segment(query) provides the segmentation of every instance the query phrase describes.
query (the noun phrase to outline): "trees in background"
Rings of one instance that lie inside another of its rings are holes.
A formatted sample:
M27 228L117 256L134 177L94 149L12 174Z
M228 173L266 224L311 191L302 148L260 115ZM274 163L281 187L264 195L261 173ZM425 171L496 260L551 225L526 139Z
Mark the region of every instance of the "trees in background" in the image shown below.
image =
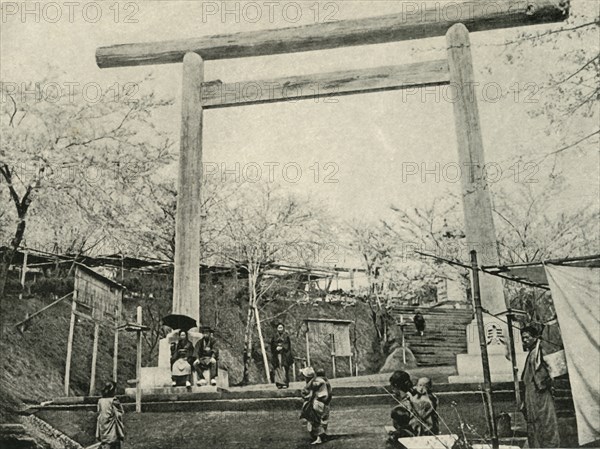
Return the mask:
M373 321L382 345L386 342L385 310L391 298L400 298L408 302L421 303L422 299L434 297L439 277L448 277L449 270L468 290L467 271L419 255L417 251L469 265L469 256L462 230L462 207L457 196L447 195L421 207L407 207L393 206L391 215L378 223L351 224L349 249L361 257L370 278L369 302L372 307ZM556 207L556 199L566 195L566 183L562 177L553 175L543 183L506 183L494 186L493 209L501 263L510 264L595 254L600 253L600 227L599 212L591 200L565 210ZM548 305L547 296L529 293L516 283L506 282L507 293L517 308L527 308L531 315L546 315Z
M389 281L389 277L394 260L394 252L398 249L396 244L382 223L370 224L363 222L348 223L347 231L348 235L348 249L359 257L367 274L369 285L368 291L364 294L371 311L371 317L380 345L379 351L383 351L388 338L389 317L386 306L388 290L385 285L385 280Z
M130 242L142 248L146 257L150 256L169 261L174 261L175 241L175 223L177 199L177 191L175 179L164 179L148 186L147 208L144 212L144 220L130 237ZM218 243L226 225L225 217L220 213L221 205L230 200L240 187L241 184L225 179L221 183L210 177L206 177L202 180L200 212L197 218L200 222L200 252L203 263L218 260L222 255Z
M500 189L494 193L494 204L493 208L500 252L502 262L508 264L530 262L559 258L580 256L600 253L600 243L599 239L600 229L599 213L592 201L583 201L576 207L564 211L556 207L556 200L564 193L565 181L560 177L551 177L542 185L523 183Z
M224 224L223 232L218 236L215 242L223 259L240 267L247 276L248 298L244 336L244 350L243 354L244 366L243 382L248 382L249 367L252 356L252 343L254 328L257 330L267 380L270 379L269 368L260 320L259 309L261 301L268 290L274 286L275 280L265 281L264 275L274 262L288 261L292 251L302 248L303 242L318 234L323 217L316 205L305 199L288 193L280 186L267 183L241 184L236 193L216 207L215 212L221 216Z
M94 244L112 236L116 228L127 230L130 226L129 218L140 204L144 188L161 166L170 161L171 140L157 129L152 120L153 112L171 102L157 99L152 93L142 93L137 88L135 96L128 90L106 92L93 101L76 88L69 90L47 88L37 95L40 86L58 85L52 81L44 80L37 84L29 86L28 91L36 94L13 93L4 83L0 105L0 132L3 136L0 148L0 182L1 198L6 207L0 219L8 226L2 230L2 240L10 242L0 261L0 296L2 296L8 269L14 254L27 235L29 245L50 249L59 246L81 253L90 247L91 239ZM96 235L87 234L87 230L97 230Z
M458 233L461 226L460 209L457 198L452 195L448 195L422 207L412 207L392 206L389 216L376 223L356 222L348 224L346 242L348 249L361 259L369 280L369 289L363 294L371 309L371 316L380 344L379 351L384 352L389 339L390 317L387 309L395 299L420 304L431 300L436 295L436 286L441 271L454 270L448 266L442 267L432 259L420 256L417 251L450 258L459 256L460 246L449 244L445 234Z
M536 171L542 171L542 165L551 173L560 172L566 156L588 156L596 154L600 136L599 116L600 110L600 46L598 39L600 31L600 7L598 3L584 0L573 0L570 17L565 22L545 30L523 28L515 36L498 45L504 47L501 55L502 65L495 62L485 69L490 73L510 72L515 82L507 93L519 106L526 109L531 120L530 127L534 133L538 123L542 123L547 140L541 143L538 139L523 143L523 154L517 158L524 163L534 163ZM526 70L527 78L518 79L518 70ZM553 62L551 71L545 63L551 53ZM513 167L516 161L511 159L506 165Z

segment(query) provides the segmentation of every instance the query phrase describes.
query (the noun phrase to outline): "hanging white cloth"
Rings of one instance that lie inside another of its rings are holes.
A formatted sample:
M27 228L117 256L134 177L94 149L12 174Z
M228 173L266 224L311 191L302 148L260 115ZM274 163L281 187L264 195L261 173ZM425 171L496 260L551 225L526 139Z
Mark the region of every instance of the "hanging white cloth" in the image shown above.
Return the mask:
M555 265L545 265L546 273L560 327L563 331L562 335L576 414L579 444L583 445L600 439L600 272L600 268L574 267Z

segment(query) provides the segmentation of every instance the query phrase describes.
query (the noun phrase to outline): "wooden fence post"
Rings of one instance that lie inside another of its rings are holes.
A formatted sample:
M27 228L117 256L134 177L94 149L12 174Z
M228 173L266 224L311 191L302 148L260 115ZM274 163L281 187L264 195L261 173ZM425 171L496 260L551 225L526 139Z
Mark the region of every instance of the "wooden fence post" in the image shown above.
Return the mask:
M137 323L140 327L137 331L137 346L136 369L136 412L141 414L141 401L142 397L141 380L142 356L142 307L138 305L137 310Z
M308 322L307 325L307 330L305 334L306 350L306 354L307 366L311 366L310 358L309 341L309 337Z
M335 351L335 339L334 334L330 334L331 349L332 369L332 378L336 378L336 370Z
M67 352L65 370L65 396L69 396L70 374L70 369L72 354L72 350L74 334L75 319L76 305L76 290L72 300L71 315L67 346Z
M21 278L20 282L21 284L22 290L19 295L19 299L21 300L23 296L23 294L25 287L26 275L27 269L28 251L26 248L23 253L23 263L21 273Z
M99 327L100 329L99 323L95 320L94 327L94 337L92 357L92 362L90 379L89 396L93 396L95 389L96 374L97 356L98 349L99 331Z
M113 382L117 383L118 365L118 358L119 336L119 331L118 327L115 327L114 343L113 354Z

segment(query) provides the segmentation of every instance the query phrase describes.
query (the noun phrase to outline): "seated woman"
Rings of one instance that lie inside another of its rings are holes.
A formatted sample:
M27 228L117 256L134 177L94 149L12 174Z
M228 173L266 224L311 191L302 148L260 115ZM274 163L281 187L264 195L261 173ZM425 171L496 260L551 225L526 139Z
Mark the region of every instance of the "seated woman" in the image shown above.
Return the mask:
M173 383L173 386L182 386L191 387L191 382L192 368L187 359L187 355L185 350L180 350L178 354L179 358L175 360L171 368L171 375Z
M171 362L172 376L174 372L179 373L178 376L183 376L182 371L188 371L188 369L184 367L186 362L189 367L189 372L187 378L182 385L191 386L192 377L191 374L191 368L194 362L194 347L192 343L188 338L188 335L186 331L181 331L179 334L179 338L177 342L171 344L170 351L171 349ZM177 371L173 371L176 362L178 364ZM177 381L173 378L173 385L176 385ZM180 360L184 360L181 363Z

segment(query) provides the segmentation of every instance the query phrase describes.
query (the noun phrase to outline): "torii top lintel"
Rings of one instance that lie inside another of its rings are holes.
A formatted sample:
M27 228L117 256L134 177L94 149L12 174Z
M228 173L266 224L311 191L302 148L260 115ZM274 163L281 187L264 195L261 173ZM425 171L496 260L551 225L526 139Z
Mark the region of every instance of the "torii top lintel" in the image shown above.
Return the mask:
M460 2L438 3L433 8L409 2L402 13L358 19L321 23L303 26L219 35L188 39L147 43L123 44L97 48L96 60L99 68L175 63L180 63L187 52L196 52L206 60L214 60L288 53L392 42L441 36L455 23L463 23L472 32L564 21L569 16L569 0L473 0Z

